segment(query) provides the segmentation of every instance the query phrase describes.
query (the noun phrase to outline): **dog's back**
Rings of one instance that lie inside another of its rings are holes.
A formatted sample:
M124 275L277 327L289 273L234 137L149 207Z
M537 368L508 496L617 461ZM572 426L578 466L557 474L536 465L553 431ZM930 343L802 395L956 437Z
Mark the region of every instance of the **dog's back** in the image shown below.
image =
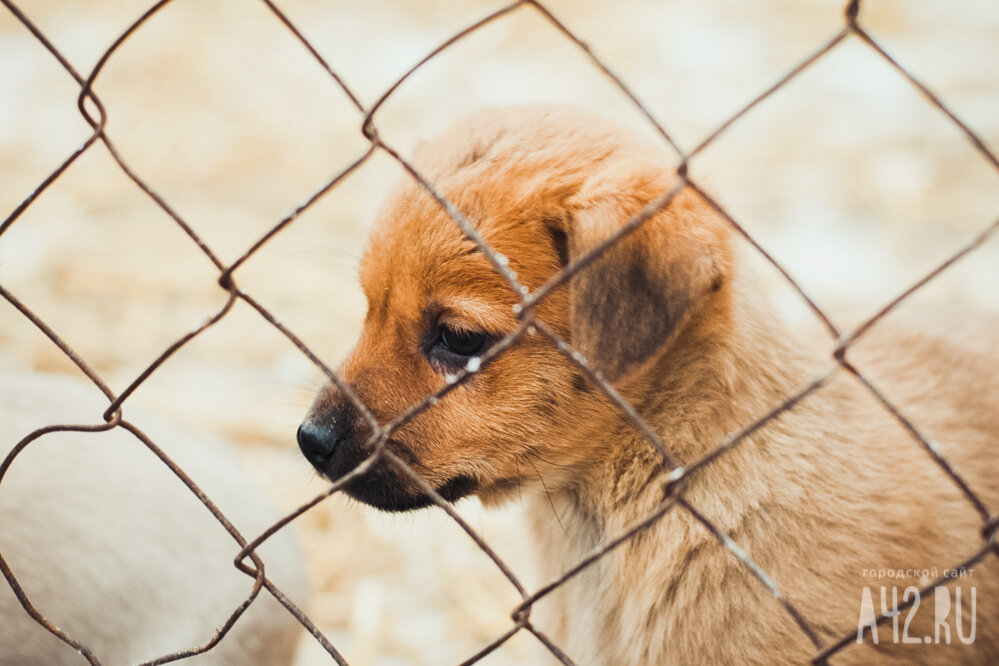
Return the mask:
M914 314L889 315L883 325L875 325L866 337L861 337L847 357L920 433L931 441L992 510L999 507L999 385L999 338L999 321L985 316L975 316L943 308ZM913 454L922 452L913 438Z

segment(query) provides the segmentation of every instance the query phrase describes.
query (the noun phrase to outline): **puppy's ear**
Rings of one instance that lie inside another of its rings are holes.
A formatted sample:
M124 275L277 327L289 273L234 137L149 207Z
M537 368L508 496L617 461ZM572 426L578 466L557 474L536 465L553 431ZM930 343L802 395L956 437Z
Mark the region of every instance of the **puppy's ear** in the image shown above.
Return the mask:
M689 190L683 190L665 208L608 249L569 281L571 342L609 381L616 381L643 362L665 349L677 336L686 322L709 295L720 290L727 273L728 259L727 232L716 216L708 213L708 207ZM635 216L654 198L645 186L646 194L616 191L577 201L566 227L569 260L575 260L583 256Z

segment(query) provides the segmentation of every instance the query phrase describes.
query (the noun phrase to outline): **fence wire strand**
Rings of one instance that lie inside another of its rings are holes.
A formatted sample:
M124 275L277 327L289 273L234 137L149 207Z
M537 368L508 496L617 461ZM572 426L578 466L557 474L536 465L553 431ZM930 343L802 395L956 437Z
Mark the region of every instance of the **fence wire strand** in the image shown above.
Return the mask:
M564 664L574 663L561 647L532 624L530 615L533 605L673 511L686 511L761 584L761 592L775 598L814 647L813 663L822 664L856 639L852 633L827 644L771 576L736 542L685 497L686 479L749 439L753 433L792 409L842 371L851 374L928 455L983 518L981 548L963 564L968 567L999 551L995 536L999 520L942 452L862 371L847 360L848 350L873 326L913 294L986 241L999 227L999 219L984 229L967 244L851 331L841 332L828 315L775 257L766 251L725 208L699 186L687 171L693 160L746 115L851 38L856 38L891 67L964 134L984 160L999 173L999 161L983 140L928 87L886 51L862 25L861 1L851 0L844 9L844 22L837 32L713 130L689 152L684 152L633 90L543 2L523 0L507 4L448 37L404 73L367 107L293 21L270 0L261 0L276 21L289 31L325 72L358 113L359 133L369 142L366 150L274 225L228 266L179 214L129 164L107 134L108 112L93 88L100 73L125 41L140 33L147 21L172 0L155 2L110 44L87 75L82 75L13 0L0 2L79 85L78 110L91 129L89 136L0 222L0 239L35 201L83 155L101 142L125 175L193 241L219 272L218 284L227 294L226 304L196 329L175 340L117 396L98 373L35 312L0 284L0 296L50 339L111 402L97 425L53 424L24 436L0 463L0 485L14 458L45 434L58 431L94 432L122 428L153 452L191 491L241 548L233 565L253 581L247 595L208 642L147 662L158 665L204 652L220 642L263 589L280 602L339 665L349 663L313 621L265 576L265 565L256 551L268 539L383 459L398 468L459 526L500 571L522 599L510 612L513 625L462 664L476 663L524 631ZM409 77L458 43L514 13L535 11L606 76L644 117L680 159L676 184L589 253L576 259L533 293L522 284L503 256L494 250L451 201L378 133L377 112ZM836 342L831 367L755 420L721 439L700 459L682 468L662 439L584 357L534 314L539 302L660 211L665 210L684 187L699 196L784 277ZM378 152L387 155L410 174L478 248L516 296L519 325L482 355L479 370L463 369L445 386L382 426L352 389L261 303L236 285L235 271ZM498 554L420 475L384 446L393 433L461 385L527 334L536 333L546 337L620 412L621 418L661 454L664 497L656 509L567 568L562 576L530 592ZM201 333L226 317L238 299L248 304L266 324L278 330L348 398L371 428L372 454L352 472L254 538L246 540L194 481L140 430L121 416L130 396L165 361ZM101 663L88 647L56 626L32 603L0 553L0 571L28 614L37 622L95 666ZM878 626L911 604L911 600L875 617ZM921 590L927 596L954 579L946 575Z

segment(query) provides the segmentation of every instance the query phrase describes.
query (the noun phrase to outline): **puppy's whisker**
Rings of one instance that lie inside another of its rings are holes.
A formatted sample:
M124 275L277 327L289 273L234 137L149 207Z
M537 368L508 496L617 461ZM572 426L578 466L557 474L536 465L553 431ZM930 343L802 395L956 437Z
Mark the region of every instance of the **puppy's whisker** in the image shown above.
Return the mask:
M527 455L530 455L550 466L562 469L571 469L572 465L561 463L554 462L543 457L534 450L526 452Z
M521 505L523 505L522 484L522 480L519 463L519 457L514 455L514 461L516 466L518 489L518 498Z
M534 469L544 489L545 493L557 522L564 534L569 535L568 531L562 521L555 506L554 502L544 479L537 467L530 458L529 453L523 457Z

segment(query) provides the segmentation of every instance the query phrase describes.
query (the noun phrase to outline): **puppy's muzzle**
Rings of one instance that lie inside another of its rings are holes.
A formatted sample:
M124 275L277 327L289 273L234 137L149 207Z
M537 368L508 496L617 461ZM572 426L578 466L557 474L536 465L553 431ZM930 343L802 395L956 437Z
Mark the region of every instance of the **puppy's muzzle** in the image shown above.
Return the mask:
M303 455L321 475L335 482L344 477L375 453L370 441L371 431L354 406L331 388L326 388L297 432L297 439ZM431 501L416 484L389 461L382 457L374 462L364 473L348 482L343 490L353 498L384 510L401 511L427 506ZM470 477L459 475L433 487L446 501L454 501L475 491L476 483ZM394 457L411 465L417 462L411 451L397 439L391 439L385 444Z

